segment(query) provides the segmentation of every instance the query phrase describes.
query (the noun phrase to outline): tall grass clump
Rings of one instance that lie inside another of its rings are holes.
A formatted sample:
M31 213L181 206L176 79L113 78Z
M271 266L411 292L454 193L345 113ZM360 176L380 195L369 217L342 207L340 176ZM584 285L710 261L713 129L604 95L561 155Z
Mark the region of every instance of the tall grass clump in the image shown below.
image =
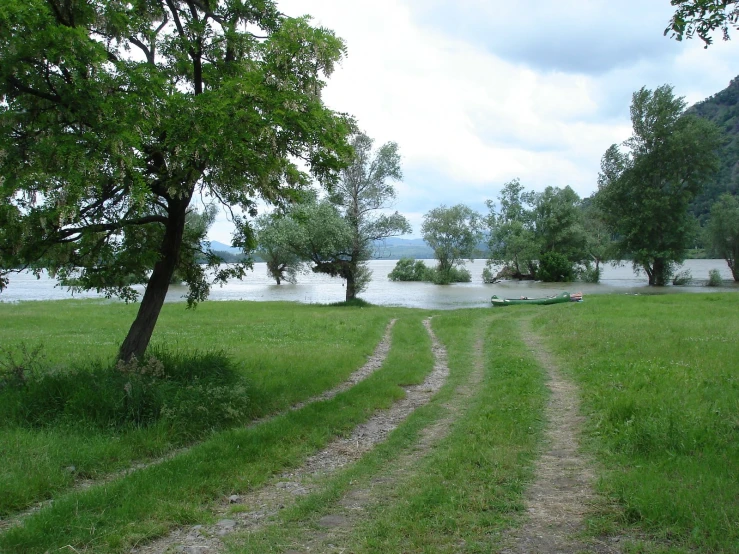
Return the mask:
M719 269L710 269L709 272L709 277L706 286L715 287L720 287L722 284L722 279Z
M247 385L230 360L223 352L197 352L184 355L157 349L143 361L108 363L99 362L88 365L78 365L65 369L49 369L25 374L24 379L19 379L17 372L5 378L0 389L0 420L10 424L37 427L62 424L111 429L150 426L163 421L176 433L194 437L207 430L227 426L247 418L249 407Z

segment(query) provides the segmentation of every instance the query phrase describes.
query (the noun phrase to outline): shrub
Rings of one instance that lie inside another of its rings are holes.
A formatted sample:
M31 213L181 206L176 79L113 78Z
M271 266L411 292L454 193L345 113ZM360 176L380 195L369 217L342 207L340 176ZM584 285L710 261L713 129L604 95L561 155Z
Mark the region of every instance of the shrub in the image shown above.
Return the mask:
M487 266L483 269L482 274L482 278L483 282L487 284L494 283L497 281L496 277L492 270Z
M430 270L430 281L436 284L446 285L447 284L463 282L471 282L471 274L465 267L453 267L446 271L442 271L437 268Z
M223 352L209 352L184 355L156 351L142 362L134 359L129 363L103 364L33 374L22 387L0 389L0 421L39 426L57 423L93 425L102 428L120 428L128 426L149 426L164 420L177 434L192 435L247 419L249 406L246 383Z
M421 261L410 258L401 258L396 264L395 268L388 274L388 278L392 281L426 281L431 280L429 273L430 269Z
M0 346L0 390L6 387L23 387L27 382L39 369L43 362L42 349L42 345L40 344L32 348L22 342L17 348L7 348Z
M690 271L686 269L678 273L673 277L672 284L678 286L683 286L691 284L693 280L692 275Z
M565 256L556 252L548 252L541 255L539 262L539 268L537 272L537 277L544 282L569 282L574 281L575 275L573 263Z
M578 278L582 281L588 283L599 283L602 270L598 267L593 266L588 263L581 267L580 267L577 273Z
M709 272L709 277L706 286L717 287L721 286L723 281L719 269L711 269Z

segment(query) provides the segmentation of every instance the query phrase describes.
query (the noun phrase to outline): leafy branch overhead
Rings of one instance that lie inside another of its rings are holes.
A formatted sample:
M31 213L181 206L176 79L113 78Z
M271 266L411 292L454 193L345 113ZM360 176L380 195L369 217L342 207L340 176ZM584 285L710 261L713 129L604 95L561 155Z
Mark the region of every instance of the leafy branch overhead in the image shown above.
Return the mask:
M711 34L717 30L721 31L723 40L730 40L730 28L739 28L739 2L732 0L671 0L671 5L678 7L664 32L679 41L685 38L691 38L696 35L704 42L706 49L713 41Z

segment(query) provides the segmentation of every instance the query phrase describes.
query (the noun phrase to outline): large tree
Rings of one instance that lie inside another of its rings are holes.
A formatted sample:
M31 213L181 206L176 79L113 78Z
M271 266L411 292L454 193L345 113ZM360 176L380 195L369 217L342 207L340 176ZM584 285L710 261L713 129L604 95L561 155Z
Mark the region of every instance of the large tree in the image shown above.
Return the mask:
M482 222L479 214L467 206L460 204L451 207L441 206L425 214L421 230L423 239L433 250L438 263L437 269L441 278L439 282L450 282L452 269L458 264L463 263L466 258L472 261L475 250L482 237Z
M611 145L602 158L597 201L608 224L617 237L616 244L621 259L632 259L635 270L641 268L647 273L650 285L664 285L670 277L674 264L683 261L686 248L695 229L694 219L688 212L688 205L717 168L718 131L712 123L685 113L685 103L682 98L674 96L672 87L665 85L652 91L643 88L633 94L631 117L634 133L624 144L625 152L616 145Z
M726 260L735 281L739 281L739 268L737 264L739 257L739 199L735 196L725 193L712 208L706 230L709 243L716 254Z
M308 18L285 18L271 0L135 0L127 3L104 0L4 0L0 13L0 284L6 286L8 268L49 269L52 274L77 271L77 282L86 287L132 299L131 279L147 284L138 313L118 353L123 360L142 355L148 344L174 271L181 265L186 216L193 198L200 196L241 208L254 216L256 200L280 203L312 180L331 184L351 151L346 140L352 121L327 109L320 100L325 79L344 54L344 43L327 29L311 27ZM184 271L190 278L190 302L203 300L209 291L204 272ZM236 217L235 244L249 248L254 244L246 219ZM218 273L219 280L244 271L233 267Z
M731 26L739 29L739 1L733 0L671 0L671 5L676 6L677 9L664 32L665 35L669 34L680 42L684 38L692 38L695 34L704 42L706 49L713 41L711 35L715 30L720 29L724 40L729 40Z

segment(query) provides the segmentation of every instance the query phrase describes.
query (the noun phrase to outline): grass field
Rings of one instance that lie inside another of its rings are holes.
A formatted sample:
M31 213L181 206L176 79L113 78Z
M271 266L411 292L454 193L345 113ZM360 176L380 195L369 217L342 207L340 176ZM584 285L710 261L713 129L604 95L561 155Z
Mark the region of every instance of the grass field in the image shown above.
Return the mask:
M377 488L378 499L367 504L365 517L342 534L343 548L356 552L494 552L506 529L522 524L525 492L542 443L545 373L520 339L521 319L530 319L566 374L580 389L586 421L583 447L595 458L601 502L589 516L586 534L623 536L624 552L739 552L739 480L739 340L739 294L641 296L594 296L577 305L441 312L373 307L328 307L278 303L206 302L193 311L167 304L154 334L153 347L187 357L214 350L226 356L248 394L246 421L272 413L278 416L253 427L226 422L194 433L177 433L170 421L102 427L98 421L65 417L25 423L19 420L0 421L0 518L10 518L45 499L55 501L11 528L0 526L0 552L45 552L69 546L80 551L125 552L180 525L213 522L212 508L222 497L260 488L273 475L298 466L310 455L404 395L402 387L421 382L433 366L429 338L420 322L428 316L448 355L450 376L441 391L359 461L321 481L319 489L278 513L273 523L251 533L235 533L225 541L233 552L277 552L301 546L322 516L335 512L341 499L353 490ZM0 304L0 348L7 353L44 344L36 373L63 374L111 364L135 308L114 303L64 302ZM367 360L393 317L392 348L381 369L337 397L285 413L286 408L336 386ZM432 446L412 456L423 434L447 421L448 431ZM126 475L116 473L186 446L173 458ZM392 485L376 485L388 473L398 476ZM481 380L460 397L476 371ZM76 485L85 478L93 485L83 490Z

